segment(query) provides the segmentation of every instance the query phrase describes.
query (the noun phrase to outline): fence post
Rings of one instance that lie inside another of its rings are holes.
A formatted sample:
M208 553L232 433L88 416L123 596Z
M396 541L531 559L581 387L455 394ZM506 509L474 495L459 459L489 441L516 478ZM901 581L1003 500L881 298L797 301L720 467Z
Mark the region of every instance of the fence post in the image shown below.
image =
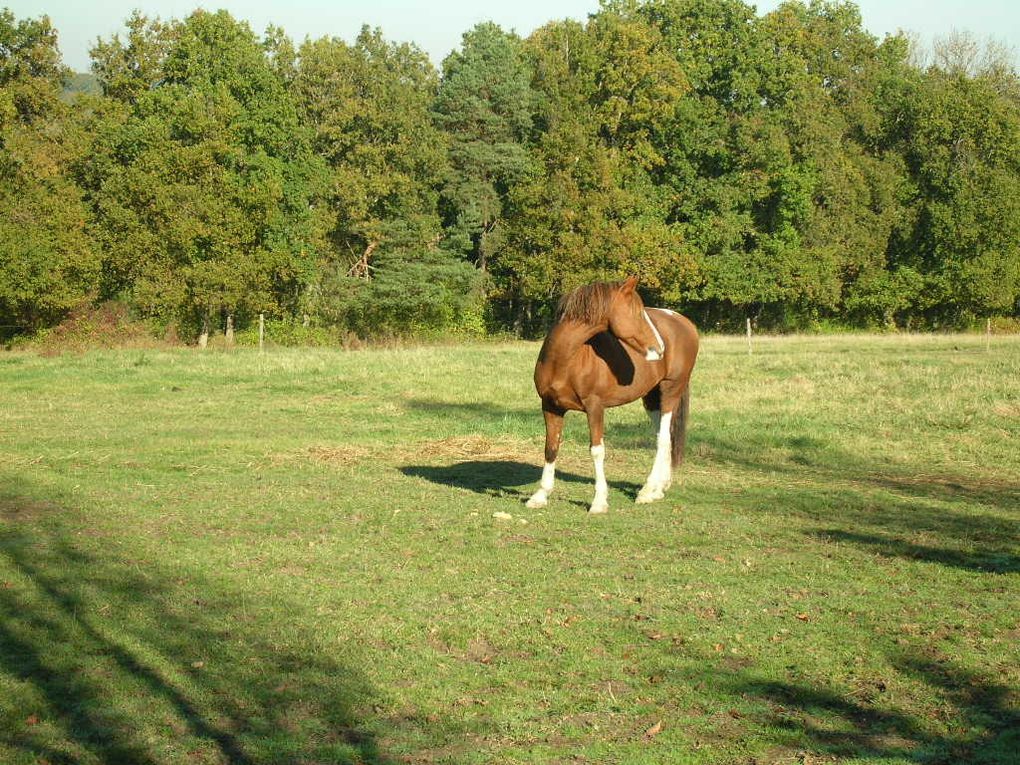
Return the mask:
M208 344L209 334L209 316L208 311L203 316L202 327L198 339L198 347L202 349L206 348Z
M264 335L265 331L264 322L264 314L260 312L259 317L259 349L262 353L264 349Z
M748 347L748 354L751 355L752 353L752 332L751 319L748 317L746 320L746 332Z

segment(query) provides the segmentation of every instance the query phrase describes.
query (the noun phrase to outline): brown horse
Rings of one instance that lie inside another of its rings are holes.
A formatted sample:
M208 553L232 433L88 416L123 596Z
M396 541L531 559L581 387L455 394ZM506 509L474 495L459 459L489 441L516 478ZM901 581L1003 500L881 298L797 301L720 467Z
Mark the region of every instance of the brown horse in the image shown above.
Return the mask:
M657 434L657 452L651 472L636 501L643 504L661 499L671 484L673 468L682 462L689 399L689 381L698 351L698 333L691 320L668 309L646 308L636 290L636 276L618 283L595 283L580 288L562 298L557 313L557 320L541 348L534 374L536 389L541 398L546 429L545 464L539 488L526 503L530 508L545 507L554 485L555 466L566 410L575 410L587 413L595 475L595 493L589 512L600 513L608 511L608 490L604 470L605 448L603 443L604 409L642 399Z

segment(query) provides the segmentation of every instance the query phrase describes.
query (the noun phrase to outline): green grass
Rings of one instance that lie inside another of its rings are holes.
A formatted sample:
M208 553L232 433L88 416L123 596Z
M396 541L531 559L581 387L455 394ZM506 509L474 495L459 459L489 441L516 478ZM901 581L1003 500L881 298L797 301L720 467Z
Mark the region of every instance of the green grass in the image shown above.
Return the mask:
M639 404L609 412L606 437L611 513L596 518L584 513L593 491L584 417L569 415L557 489L544 511L524 508L541 467L542 420L530 379L536 344L517 343L361 351L113 351L49 358L23 353L0 354L0 763L377 763L1009 763L1020 753L1020 626L1020 341L963 336L761 338L750 357L740 339L706 338L694 378L687 465L663 503L638 507L632 501L652 462L653 439Z

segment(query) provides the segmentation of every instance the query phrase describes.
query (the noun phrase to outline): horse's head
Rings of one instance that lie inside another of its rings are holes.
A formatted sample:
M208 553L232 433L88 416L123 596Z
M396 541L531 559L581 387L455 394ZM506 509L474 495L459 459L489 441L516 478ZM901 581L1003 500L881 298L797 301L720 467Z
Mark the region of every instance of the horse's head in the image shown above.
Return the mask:
M637 278L632 276L622 282L614 289L609 314L609 331L621 341L650 361L656 361L662 359L665 349L662 338L652 323L636 290Z

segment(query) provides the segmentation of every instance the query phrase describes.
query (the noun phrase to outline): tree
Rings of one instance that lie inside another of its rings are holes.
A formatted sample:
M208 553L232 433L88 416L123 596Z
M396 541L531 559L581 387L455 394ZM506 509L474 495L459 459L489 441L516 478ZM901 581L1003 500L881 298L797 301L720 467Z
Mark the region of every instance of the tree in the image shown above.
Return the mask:
M762 19L764 35L775 45L776 62L766 83L770 103L775 103L784 134L788 136L794 172L810 179L809 198L794 239L801 287L793 297L795 312L802 317L829 316L848 310L865 323L891 324L899 302L889 302L893 282L906 289L908 280L888 281L888 250L906 218L912 192L902 155L888 146L881 136L880 94L889 94L908 76L906 40L900 36L888 38L881 44L863 28L859 10L852 4L814 0L808 4L788 1Z
M100 261L87 233L88 214L80 193L69 173L69 164L80 150L79 135L68 118L68 109L59 99L63 81L69 72L61 65L55 32L47 18L17 21L9 11L0 11L0 325L0 334L13 334L8 330L35 330L57 322L72 309L86 305L97 287Z
M917 189L915 227L894 252L895 264L923 274L924 288L919 292L915 306L929 322L958 324L971 318L1015 311L1020 293L1020 109L1002 88L1001 71L970 75L961 67L946 71L934 66L911 92L905 108L897 115L902 124L896 127Z
M379 31L364 27L353 46L336 39L324 38L304 43L293 58L291 85L305 120L314 130L313 147L329 166L329 189L324 201L329 221L326 246L305 305L317 318L363 335L398 334L463 326L479 297L473 268L443 246L441 223L437 208L439 188L447 169L447 142L432 120L431 109L439 79L427 56L413 45L387 43Z
M103 93L110 98L129 104L135 104L141 95L157 86L162 80L166 58L181 25L175 22L164 23L158 19L150 19L135 10L126 22L127 32L123 41L116 33L109 41L98 40L91 50L92 70L98 79Z
M450 138L450 170L442 192L442 211L451 246L463 252L485 273L501 250L504 239L503 223L508 196L512 188L526 179L534 170L527 148L532 126L533 94L530 87L530 71L523 55L521 39L491 23L482 23L463 35L461 50L450 54L443 63L443 76L434 107L436 123Z
M328 234L334 259L356 274L369 275L370 258L397 248L425 249L440 239L440 223L436 209L440 179L445 169L446 149L442 134L433 126L429 110L439 80L426 55L413 46L386 43L379 30L362 29L353 47L333 37L307 42L300 47L292 87L305 122L312 127L314 152L325 160L331 172L327 201L330 218Z
M95 154L104 171L94 177L91 195L101 226L108 265L108 292L126 292L144 313L206 325L217 314L292 311L312 275L316 237L311 204L322 173L292 101L252 31L222 11L214 14L197 11L179 25L161 28L170 38L151 42L154 49L165 49L157 81L145 90L122 89L131 103L129 116L120 125L96 139Z
M666 222L669 206L657 179L663 163L662 145L688 83L674 60L663 51L657 31L641 20L605 10L584 25L569 21L551 24L537 31L526 46L534 73L533 88L538 95L536 123L541 128L532 151L539 171L513 189L508 247L495 274L509 287L500 294L509 311L524 310L522 325L540 325L562 293L585 282L638 273L649 292L669 299L682 271L691 265L675 229Z

